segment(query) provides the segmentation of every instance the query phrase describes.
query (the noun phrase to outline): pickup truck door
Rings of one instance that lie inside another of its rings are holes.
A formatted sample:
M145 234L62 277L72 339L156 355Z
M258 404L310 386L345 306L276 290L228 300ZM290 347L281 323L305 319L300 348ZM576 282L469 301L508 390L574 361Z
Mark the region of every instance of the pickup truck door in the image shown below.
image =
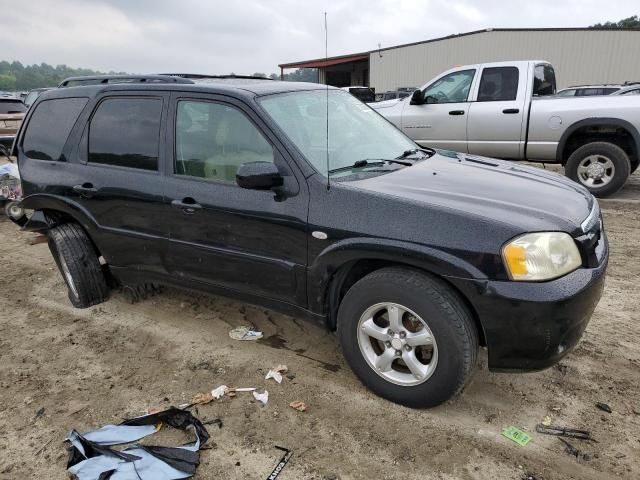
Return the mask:
M475 69L467 69L449 73L435 80L423 90L425 103L420 105L412 105L410 99L404 101L405 105L402 115L402 129L405 134L423 146L440 148L463 152L467 152L467 119L470 104L468 98L476 71Z
M521 158L524 154L525 130L525 98L529 92L527 86L528 73L525 68L519 68L515 66L484 66L481 71L477 89L471 96L474 101L470 103L467 128L468 136L468 153L503 158Z
M306 280L308 193L304 177L294 169L293 161L256 114L241 101L222 95L172 94L167 136L169 147L168 155L173 161L167 162L165 196L169 234L166 263L168 272L181 281L185 280L215 289L241 293L299 305L306 306ZM283 198L276 198L273 191L243 189L236 184L235 175L240 164L257 161L276 163L291 194Z

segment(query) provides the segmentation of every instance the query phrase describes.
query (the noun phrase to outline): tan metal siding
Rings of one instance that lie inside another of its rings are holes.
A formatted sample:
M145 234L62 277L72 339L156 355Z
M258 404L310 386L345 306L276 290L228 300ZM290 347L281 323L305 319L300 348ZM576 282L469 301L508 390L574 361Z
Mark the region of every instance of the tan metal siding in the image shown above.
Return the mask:
M584 31L491 31L392 49L370 53L370 83L378 93L400 87L419 87L443 71L459 65L501 61L542 59L554 64L559 88L577 84L619 83L629 80L640 81L640 31Z

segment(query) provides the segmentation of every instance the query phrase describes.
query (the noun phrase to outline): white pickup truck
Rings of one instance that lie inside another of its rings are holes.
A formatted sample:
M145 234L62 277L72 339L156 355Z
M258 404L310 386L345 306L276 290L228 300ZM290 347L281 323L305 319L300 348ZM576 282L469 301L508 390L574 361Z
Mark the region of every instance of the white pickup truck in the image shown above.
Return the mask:
M585 186L594 196L604 197L619 190L639 164L640 138L640 96L555 97L556 83L554 68L546 61L515 61L462 66L446 71L417 90L408 98L369 104L422 146L435 147L497 158L559 163L565 166L566 175Z

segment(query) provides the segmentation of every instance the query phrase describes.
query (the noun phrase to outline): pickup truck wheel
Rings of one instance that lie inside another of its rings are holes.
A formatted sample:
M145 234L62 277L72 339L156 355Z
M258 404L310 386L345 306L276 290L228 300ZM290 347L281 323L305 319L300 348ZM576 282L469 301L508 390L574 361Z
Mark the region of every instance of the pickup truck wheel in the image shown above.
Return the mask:
M582 146L574 151L569 158L565 166L566 175L573 180L584 186L596 197L605 197L618 191L626 182L630 174L631 165L628 156L621 148L614 144L606 142L593 142Z
M51 252L68 288L68 297L75 308L86 308L103 302L109 297L109 289L97 255L90 240L84 231L79 225L72 223L66 223L53 228L48 231L48 244Z
M345 358L355 373L365 385L378 395L397 403L412 407L431 407L443 403L461 391L469 378L476 362L478 347L478 335L470 314L455 292L443 282L414 270L399 268L386 268L371 273L352 286L340 304L338 315L338 333Z

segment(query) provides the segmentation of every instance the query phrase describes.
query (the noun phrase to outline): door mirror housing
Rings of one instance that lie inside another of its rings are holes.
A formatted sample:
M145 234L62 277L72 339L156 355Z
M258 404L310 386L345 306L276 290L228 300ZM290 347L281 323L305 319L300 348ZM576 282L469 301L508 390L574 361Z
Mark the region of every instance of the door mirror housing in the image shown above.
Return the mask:
M283 186L284 181L277 167L274 163L266 162L249 162L241 165L238 169L236 175L236 182L241 188L257 190L268 190Z
M410 104L413 105L421 105L425 103L424 96L422 90L418 89L412 93Z

